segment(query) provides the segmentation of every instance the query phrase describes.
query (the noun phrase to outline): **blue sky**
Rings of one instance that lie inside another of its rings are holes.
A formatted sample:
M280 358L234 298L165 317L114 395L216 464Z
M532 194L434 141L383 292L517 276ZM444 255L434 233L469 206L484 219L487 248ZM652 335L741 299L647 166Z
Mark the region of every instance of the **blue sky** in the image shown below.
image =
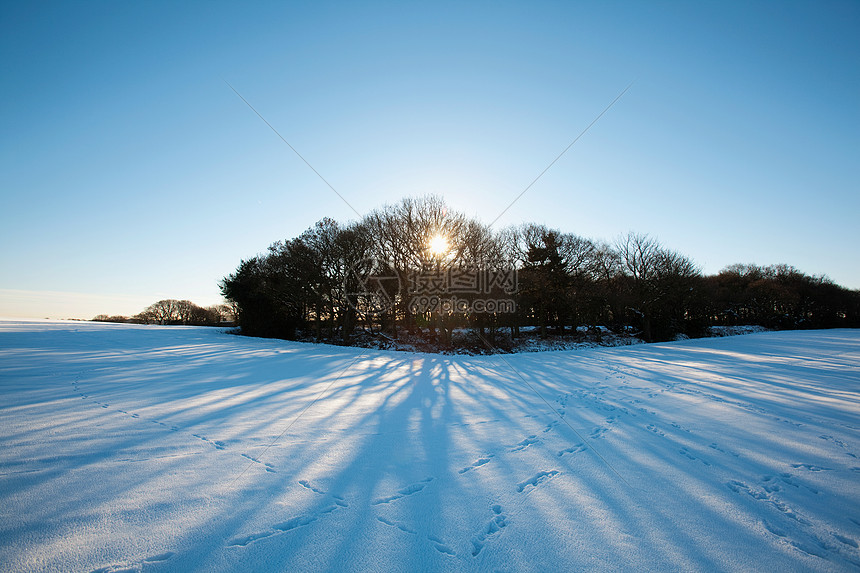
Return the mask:
M489 223L632 81L632 88L496 225L533 221L608 242L630 230L649 233L713 273L732 263L791 264L810 274L825 274L844 286L860 289L860 39L860 3L854 2L447 2L169 3L5 3L0 10L0 194L0 316L91 317L97 313L133 314L161 298L187 298L204 305L220 302L217 281L274 241L295 236L325 215L344 221L356 217L223 82L231 83L361 214L407 195L440 194L455 208Z

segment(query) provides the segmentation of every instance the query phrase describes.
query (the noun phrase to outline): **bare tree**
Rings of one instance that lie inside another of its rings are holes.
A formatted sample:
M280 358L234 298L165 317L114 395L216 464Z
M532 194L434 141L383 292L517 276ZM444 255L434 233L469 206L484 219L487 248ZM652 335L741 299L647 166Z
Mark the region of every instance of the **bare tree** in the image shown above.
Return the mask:
M172 299L165 299L157 302L146 308L138 317L149 323L166 324L180 320L179 301Z
M645 235L630 232L615 243L621 262L622 275L619 279L626 287L628 309L634 317L638 317L644 338L649 341L654 339L654 323L657 322L658 337L663 338L682 330L681 324L687 315L688 304L693 287L694 279L700 275L698 267L685 256L662 247L657 240Z

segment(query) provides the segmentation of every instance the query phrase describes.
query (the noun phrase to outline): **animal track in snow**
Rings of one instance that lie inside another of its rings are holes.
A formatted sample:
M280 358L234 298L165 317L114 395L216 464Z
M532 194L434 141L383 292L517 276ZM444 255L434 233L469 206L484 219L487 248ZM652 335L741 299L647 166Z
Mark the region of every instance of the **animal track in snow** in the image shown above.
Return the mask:
M560 423L560 421L558 420L552 420L542 431L543 433L547 433Z
M330 505L323 509L319 514L311 515L304 515L292 518L280 523L273 525L273 529L284 532L290 531L317 521L321 515L333 512L339 507L335 505Z
M649 424L645 428L659 436L664 437L665 437L665 433L660 430L653 424Z
M175 554L172 552L166 552L164 553L145 558L144 561L145 563L162 562L167 560Z
M467 472L482 466L490 462L493 455L489 454L485 457L480 458L474 462L470 465L463 468L459 470L458 474L463 474Z
M256 541L275 535L277 531L269 531L265 532L258 532L247 535L235 537L227 541L227 547L244 547Z
M318 494L325 495L326 492L313 486L308 480L300 480L297 482L305 488Z
M433 535L427 535L427 539L430 541L432 546L438 551L447 555L456 556L456 554L440 537ZM403 532L412 535L418 535L418 532L410 527L404 524L381 516L377 516L377 520L390 527L398 529Z
M472 556L477 557L483 549L489 539L499 533L503 528L507 526L506 516L502 513L502 509L500 505L493 505L491 509L494 515L482 529L479 534L473 537L471 541L473 546Z
M161 421L154 419L149 419L148 421L156 425L167 428L171 431L178 431L180 428L174 425L169 425ZM92 399L87 394L80 393L81 399L91 399L91 401L104 409L109 409L111 404ZM127 411L117 407L114 411L134 419L141 419L139 414ZM218 449L224 449L225 445L221 442L209 442ZM205 441L210 441L202 437L194 435L194 436ZM74 387L77 391L77 386Z
M781 473L778 477L779 480L788 485L797 488L803 488L815 494L819 494L818 490L814 488L804 484L796 483L792 474L788 473ZM765 476L765 479L774 479L775 476Z
M583 443L579 443L572 446L562 450L558 452L557 456L561 457L569 453L573 454L581 452L586 450L587 446Z
M599 439L603 437L609 430L609 428L603 427L596 427L589 436L590 439Z
M192 434L192 436L201 440L211 445L219 450L223 450L226 448L226 444L224 442L211 440L206 437L199 434ZM244 457L249 457L249 459L254 459L247 456ZM158 422L152 421L155 423L160 423ZM252 461L257 461L256 459ZM242 454L243 456L246 454Z
M811 464L792 464L792 468L798 469L802 468L813 472L828 471L833 468L824 467Z
M785 516L803 524L808 525L807 521L801 517L783 502L773 496L773 492L780 491L772 486L763 488L763 492L742 482L735 480L731 480L726 484L729 489L739 494L744 494L748 495L754 499L770 504L778 510ZM767 475L765 481L771 481L769 480Z
M691 431L676 423L672 422L671 421L670 425L675 428L685 432L689 432Z
M716 443L711 443L709 446L710 448L722 453L725 453L731 455L735 457L740 457L740 455L735 452L728 451L722 448Z
M678 452L689 459L694 461L698 461L703 464L707 466L711 465L709 462L690 453L686 447L682 447Z
M384 524L398 529L409 534L417 535L417 531L410 528L404 524L396 522L380 516L377 516L377 520Z
M438 537L434 535L428 535L427 538L431 541L434 548L438 551L445 554L452 556L456 556L456 554L443 540Z
M805 553L824 559L828 559L827 548L817 540L814 540L814 545L809 543L792 540L787 542L795 548Z
M542 483L557 476L560 472L556 470L550 470L548 471L542 471L527 479L517 484L517 491L521 493L525 490L530 487L533 489Z
M170 551L144 558L141 562L133 563L115 564L93 570L89 573L128 573L141 571L145 564L151 564L165 562L175 555L175 553Z
M474 425L479 425L498 422L501 421L498 419L492 419L488 420L483 420L475 422L469 422L455 423L451 426L458 427L468 427ZM537 416L532 416L535 417Z
M787 532L781 528L767 521L764 521L763 524L766 529L773 534L779 537L787 537Z
M847 444L843 441L836 438L830 435L820 435L819 438L825 440L830 441L834 443L843 448L848 448Z
M420 492L436 478L433 477L428 477L421 481L407 486L398 490L395 494L374 500L371 505L376 505L388 503L399 500L404 497L410 496Z
M827 558L826 552L830 549L822 541L813 536L808 542L804 541L803 542L789 538L789 532L770 522L764 520L763 524L766 530L783 540L793 547L808 554L824 558ZM839 534L833 534L836 539L841 541ZM853 547L857 547L856 543ZM851 543L846 544L851 545Z
M513 452L520 451L525 449L531 445L541 442L535 435L531 435L519 442L514 448L509 451Z
M839 534L833 533L833 537L843 544L856 548L860 547L857 542L853 539L843 536Z
M317 521L321 518L339 509L348 507L348 503L341 499L335 498L334 502L313 513L297 516L280 523L273 525L270 530L233 537L225 543L229 547L243 547L260 540L294 530L311 524Z
M848 450L849 448L847 444L843 441L831 435L820 435L819 438L828 441L830 441L842 448ZM849 456L853 458L858 458L855 454L849 451L844 452Z
M260 460L245 453L242 453L241 456L255 463L259 464L263 466L267 472L272 473L277 473L273 465L267 462L263 462ZM223 449L222 447L217 449Z
M564 394L554 400L561 406L556 410L560 417L564 417L566 412L566 408L568 401L570 397L570 394Z

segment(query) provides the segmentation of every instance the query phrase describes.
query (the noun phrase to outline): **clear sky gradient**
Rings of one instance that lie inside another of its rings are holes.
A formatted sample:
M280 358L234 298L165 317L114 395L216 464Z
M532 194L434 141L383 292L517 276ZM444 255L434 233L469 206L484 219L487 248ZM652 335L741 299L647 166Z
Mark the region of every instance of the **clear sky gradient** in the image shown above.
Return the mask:
M99 313L131 315L160 298L189 299L204 306L221 302L217 281L276 240L294 237L325 215L344 221L357 217L224 83L228 80L361 214L407 195L440 194L452 207L489 223L632 81L634 86L495 224L542 223L587 237L610 241L628 230L649 233L713 273L732 263L791 264L810 274L825 274L843 286L860 289L860 4L856 2L391 2L172 3L166 2L3 3L0 13L0 246L0 316L91 317Z

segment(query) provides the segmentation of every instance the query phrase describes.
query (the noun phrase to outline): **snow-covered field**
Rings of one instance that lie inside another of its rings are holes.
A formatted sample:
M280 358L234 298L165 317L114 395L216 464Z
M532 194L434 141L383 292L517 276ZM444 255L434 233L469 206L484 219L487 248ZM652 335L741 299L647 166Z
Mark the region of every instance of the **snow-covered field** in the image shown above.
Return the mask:
M387 352L243 338L204 328L167 328L91 323L0 321L0 568L4 571L563 571L756 571L835 571L860 569L860 331L785 332L581 351L473 357Z

